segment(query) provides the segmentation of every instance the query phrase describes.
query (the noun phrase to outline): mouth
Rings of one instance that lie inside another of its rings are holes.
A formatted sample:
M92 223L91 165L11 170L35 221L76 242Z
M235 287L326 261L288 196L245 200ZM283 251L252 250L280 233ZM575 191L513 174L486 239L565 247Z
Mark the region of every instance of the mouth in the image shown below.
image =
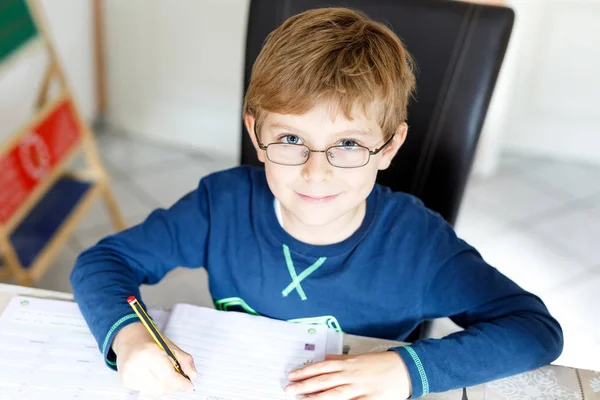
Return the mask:
M317 204L329 202L336 198L339 194L331 195L319 196L311 195L307 195L299 193L297 193L303 200L308 202L311 203L317 203Z

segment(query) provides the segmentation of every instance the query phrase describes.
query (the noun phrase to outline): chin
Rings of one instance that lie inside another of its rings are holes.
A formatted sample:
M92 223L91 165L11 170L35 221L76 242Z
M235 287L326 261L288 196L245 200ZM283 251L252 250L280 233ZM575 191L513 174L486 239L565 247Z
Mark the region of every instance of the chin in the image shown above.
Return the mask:
M329 210L317 210L315 209L311 210L297 210L297 212L292 212L293 217L304 225L309 226L318 227L325 226L333 222L338 219L342 215L337 213L333 213Z

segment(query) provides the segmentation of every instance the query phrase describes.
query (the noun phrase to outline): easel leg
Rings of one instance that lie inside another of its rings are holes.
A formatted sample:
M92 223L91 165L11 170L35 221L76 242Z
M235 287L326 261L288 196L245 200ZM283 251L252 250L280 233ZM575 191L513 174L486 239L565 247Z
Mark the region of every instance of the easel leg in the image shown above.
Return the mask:
M24 274L19 277L17 277L16 282L19 285L29 287L33 286L33 281L29 275L28 274Z
M105 181L102 185L102 194L104 198L105 204L111 218L113 226L117 232L124 230L127 226L124 218L121 212L115 197L110 188Z
M22 266L15 251L13 246L7 236L3 232L0 236L0 249L4 257L5 263L6 266L15 278L18 284L25 286L31 286L33 283L27 272Z
M52 62L46 71L38 97L37 96L36 106L39 111L42 107L47 101L48 93L52 79L56 73L56 66Z

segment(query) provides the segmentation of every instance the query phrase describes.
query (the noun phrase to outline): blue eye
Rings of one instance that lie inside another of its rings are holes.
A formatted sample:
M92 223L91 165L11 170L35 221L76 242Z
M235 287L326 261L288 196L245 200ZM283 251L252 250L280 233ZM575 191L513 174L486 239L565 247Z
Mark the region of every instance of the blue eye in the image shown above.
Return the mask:
M356 142L357 141L347 139L344 139L340 141L340 146L347 147L355 147L360 145Z
M303 144L300 142L302 142L300 138L299 137L295 135L288 134L286 135L282 135L278 140L286 144L293 144L297 145L298 144Z

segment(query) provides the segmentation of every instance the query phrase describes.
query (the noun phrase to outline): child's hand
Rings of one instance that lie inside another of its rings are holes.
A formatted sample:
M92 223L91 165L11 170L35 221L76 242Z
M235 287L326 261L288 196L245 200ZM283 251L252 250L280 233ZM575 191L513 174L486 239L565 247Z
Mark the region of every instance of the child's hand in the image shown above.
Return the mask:
M140 391L142 394L157 397L178 391L187 391L193 388L192 383L176 371L166 353L158 347L143 325L139 322L131 324L123 328L115 337L112 347L117 357L117 368L124 386L132 390ZM165 337L167 343L177 358L184 372L192 379L198 375L192 358L189 354L184 352Z
M293 372L288 376L292 383L285 389L288 394L302 395L306 398L323 400L336 399L342 400L355 399L407 399L411 393L410 380L405 364L397 353L392 351L387 352L340 356L334 355L328 355L324 361L308 365Z

